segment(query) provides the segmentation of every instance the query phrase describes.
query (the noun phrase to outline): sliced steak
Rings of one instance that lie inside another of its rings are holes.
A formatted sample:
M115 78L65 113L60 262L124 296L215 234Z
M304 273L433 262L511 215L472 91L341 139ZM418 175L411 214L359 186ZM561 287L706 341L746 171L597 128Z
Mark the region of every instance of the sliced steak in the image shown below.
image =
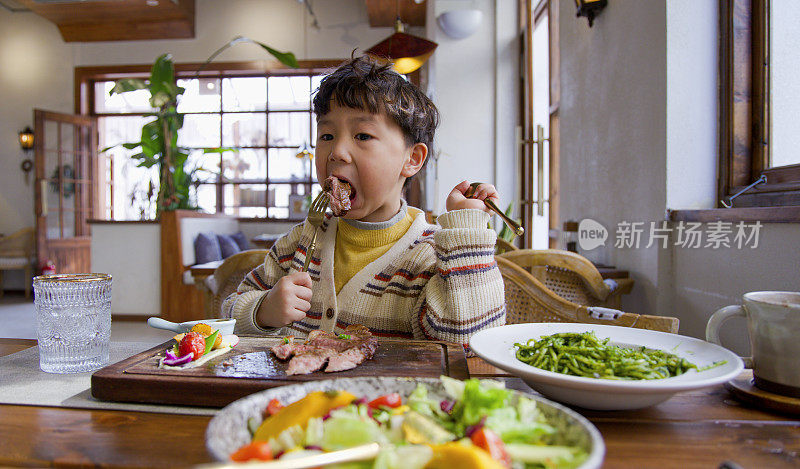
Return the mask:
M334 176L330 176L323 182L323 190L329 194L330 205L329 205L333 215L339 217L345 215L351 208L350 198L351 192L351 187L349 183L344 181L341 181Z
M290 360L286 373L287 375L308 374L321 369L329 359L331 356L337 353L331 349L319 348L305 353L297 354Z
M329 357L329 360L325 372L335 372L342 371L354 368L364 361L368 357L359 349L355 348L351 348L341 353L338 353Z
M337 335L318 330L310 332L304 343L298 343L290 342L272 347L272 351L280 360L285 360L292 356L287 371L287 375L311 373L321 369L327 361L326 372L341 371L354 368L365 360L372 358L378 346L378 342L364 325L354 325L347 327L342 335Z

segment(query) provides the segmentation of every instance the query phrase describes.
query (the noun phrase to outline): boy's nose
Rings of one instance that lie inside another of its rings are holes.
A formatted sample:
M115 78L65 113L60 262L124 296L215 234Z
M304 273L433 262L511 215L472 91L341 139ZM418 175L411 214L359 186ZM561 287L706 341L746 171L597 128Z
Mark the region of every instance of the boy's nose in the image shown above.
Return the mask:
M328 157L329 160L334 161L350 162L350 153L348 148L346 144L342 143L338 143L334 145Z

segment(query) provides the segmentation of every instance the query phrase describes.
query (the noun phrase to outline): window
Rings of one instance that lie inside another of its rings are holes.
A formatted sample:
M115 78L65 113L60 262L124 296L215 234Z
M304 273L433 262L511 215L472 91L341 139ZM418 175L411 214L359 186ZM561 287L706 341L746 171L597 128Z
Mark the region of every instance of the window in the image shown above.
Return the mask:
M302 69L246 72L240 65L218 64L211 74L196 78L190 66L176 66L178 85L186 89L179 102L178 111L184 114L184 124L178 135L178 145L190 149L188 168L197 168L194 195L199 208L210 213L223 213L239 217L277 219L300 219L304 216L297 209L307 197L315 195L313 163L309 157L298 157L298 149L306 144L313 150L316 133L316 123L312 110L313 95L326 71L339 61L301 65ZM118 144L138 141L142 125L150 119L145 115L150 111L147 91L139 91L109 96L114 80L124 77L142 77L148 74L117 72L109 68L102 70L78 70L86 110L98 119L98 145L101 149L114 146L100 156L96 171L97 216L117 220L154 219L158 176L156 168L141 168L130 157L136 150L127 150ZM223 149L217 153L205 152L209 149Z
M764 174L767 181L737 197L734 202L736 207L754 207L800 205L800 137L794 117L800 113L800 84L794 75L794 68L800 57L796 45L800 37L800 30L796 26L800 20L800 2L793 0L720 0L720 32L721 120L719 198L729 197L755 182Z

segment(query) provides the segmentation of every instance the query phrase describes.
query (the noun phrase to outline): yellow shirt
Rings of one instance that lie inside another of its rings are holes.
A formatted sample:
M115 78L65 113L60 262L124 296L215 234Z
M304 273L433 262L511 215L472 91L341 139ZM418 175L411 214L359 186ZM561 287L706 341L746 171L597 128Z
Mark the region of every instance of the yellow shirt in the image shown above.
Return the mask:
M389 227L376 229L367 229L354 226L345 220L340 220L337 228L334 256L334 277L336 293L338 294L346 283L357 273L367 265L387 252L409 229L416 213L416 209L409 207L402 218Z

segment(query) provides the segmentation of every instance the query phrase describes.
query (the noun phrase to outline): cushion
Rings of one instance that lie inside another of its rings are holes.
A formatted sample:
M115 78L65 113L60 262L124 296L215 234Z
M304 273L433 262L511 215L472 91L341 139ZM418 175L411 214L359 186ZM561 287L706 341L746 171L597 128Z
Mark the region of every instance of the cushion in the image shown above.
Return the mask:
M250 244L248 240L242 231L240 231L230 236L232 236L234 240L242 251L250 249Z
M240 247L231 235L216 235L219 243L222 258L225 259L241 251Z
M194 240L195 254L195 262L198 264L221 260L222 258L222 254L219 242L216 235L214 233L206 232L200 232Z

